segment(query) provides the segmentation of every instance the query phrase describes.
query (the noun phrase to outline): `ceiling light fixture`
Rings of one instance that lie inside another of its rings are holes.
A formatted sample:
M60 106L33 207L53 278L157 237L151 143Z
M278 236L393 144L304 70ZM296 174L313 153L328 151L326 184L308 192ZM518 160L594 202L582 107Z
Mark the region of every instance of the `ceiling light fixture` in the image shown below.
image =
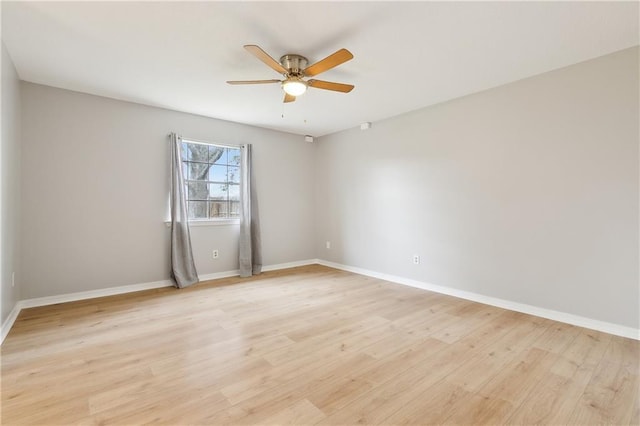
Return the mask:
M299 96L305 93L307 87L307 83L301 79L293 78L289 78L282 82L282 87L284 91L288 94L292 96Z

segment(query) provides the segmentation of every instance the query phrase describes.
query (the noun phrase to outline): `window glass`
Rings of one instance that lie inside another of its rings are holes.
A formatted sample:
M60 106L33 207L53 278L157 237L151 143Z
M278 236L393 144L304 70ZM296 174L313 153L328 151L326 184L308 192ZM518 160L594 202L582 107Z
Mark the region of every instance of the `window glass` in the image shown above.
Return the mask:
M239 217L240 150L237 148L231 148L210 144L197 143L183 140L181 155L183 162L183 169L185 180L188 214L189 219L196 220Z

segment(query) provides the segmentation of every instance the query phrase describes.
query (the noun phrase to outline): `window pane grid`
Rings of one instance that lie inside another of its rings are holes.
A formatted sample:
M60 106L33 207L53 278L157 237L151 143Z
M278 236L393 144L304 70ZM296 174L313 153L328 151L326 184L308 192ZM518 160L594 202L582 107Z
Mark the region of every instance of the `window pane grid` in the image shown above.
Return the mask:
M239 148L234 148L184 141L182 148L182 157L189 219L196 220L201 219L239 217L239 202L240 152Z

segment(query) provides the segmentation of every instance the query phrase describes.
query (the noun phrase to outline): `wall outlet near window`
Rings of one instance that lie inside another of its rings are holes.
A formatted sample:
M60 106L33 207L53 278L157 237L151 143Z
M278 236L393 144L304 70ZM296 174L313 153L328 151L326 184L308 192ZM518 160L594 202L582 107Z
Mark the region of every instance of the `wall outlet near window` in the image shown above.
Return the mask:
M413 255L413 264L418 265L420 264L420 256L418 255Z
M212 258L214 259L218 259L219 257L219 251L217 250L213 250L212 253Z
M326 249L330 249L331 247L331 243L330 241L326 241Z

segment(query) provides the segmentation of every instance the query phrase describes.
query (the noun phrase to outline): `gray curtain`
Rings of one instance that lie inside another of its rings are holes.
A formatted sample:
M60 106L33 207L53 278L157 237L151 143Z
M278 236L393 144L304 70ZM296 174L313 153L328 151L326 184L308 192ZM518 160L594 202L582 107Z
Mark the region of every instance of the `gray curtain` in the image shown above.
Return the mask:
M185 197L185 185L183 171L183 166L181 157L182 139L174 133L170 133L171 157L171 260L172 276L176 284L177 289L187 287L198 282L198 277L193 258Z
M255 187L255 181L252 166L252 151L250 143L240 146L241 152L241 171L240 196L240 230L239 253L240 277L247 277L261 273L262 263L261 242L257 199Z

